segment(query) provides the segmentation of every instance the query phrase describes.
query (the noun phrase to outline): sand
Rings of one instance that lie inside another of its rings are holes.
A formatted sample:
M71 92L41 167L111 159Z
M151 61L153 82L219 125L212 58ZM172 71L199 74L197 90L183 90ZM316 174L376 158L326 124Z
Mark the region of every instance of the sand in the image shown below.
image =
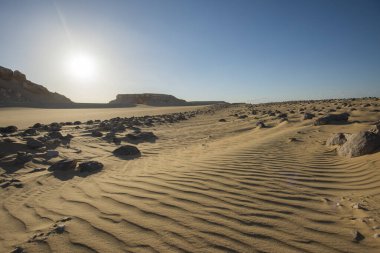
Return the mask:
M27 128L38 122L40 123L47 124L53 122L63 122L80 120L83 121L99 119L102 120L108 119L114 117L127 117L149 115L153 115L180 112L194 110L203 106L183 106L161 107L155 107L140 105L139 106L127 108L107 108L85 109L53 109L31 108L18 107L0 108L0 126L5 126L15 124L21 128Z
M255 106L239 105L206 108L189 119L173 123L156 123L152 126L138 126L144 131L151 131L159 138L155 141L140 143L136 145L142 153L141 157L133 159L122 159L111 154L117 145L102 138L89 136L87 128L94 128L83 124L77 129L73 126L65 126L61 132L74 135L70 145L57 147L61 157L49 159L37 158L21 166L9 166L9 160L14 159L16 151L5 145L1 145L0 167L3 177L11 177L21 181L22 188L10 186L0 190L0 252L10 252L15 246L20 246L28 252L380 252L380 239L373 236L380 232L380 152L353 158L341 157L331 148L323 144L331 133L341 132L350 133L370 128L372 123L380 118L378 110L380 102L376 100L350 101L352 107L342 106L342 102L330 101L307 103L264 104ZM105 167L97 173L85 175L68 172L58 175L47 170L29 173L34 168L47 168L56 161L65 158L101 161ZM300 108L324 114L331 108L336 109L338 104L341 108L336 111L351 113L348 124L313 126L313 120L303 120ZM95 115L81 109L81 115L74 109L70 117L60 120L54 115L46 114L38 120L64 121L71 120L103 119L107 113ZM28 126L35 122L24 123L23 113L18 117L15 109L12 120L2 121L19 126ZM281 122L277 117L262 113L269 110L288 113L288 121ZM64 227L64 231L53 232L55 223ZM268 127L256 128L257 121L263 121ZM364 237L355 241L354 231L358 231ZM133 129L128 129L117 136L131 133ZM20 140L19 149L26 150ZM251 114L253 109L260 112L255 115ZM368 102L374 106L363 107ZM119 111L112 111L111 118ZM353 208L358 202L361 208ZM248 115L240 119L238 115ZM351 112L351 107L358 109Z

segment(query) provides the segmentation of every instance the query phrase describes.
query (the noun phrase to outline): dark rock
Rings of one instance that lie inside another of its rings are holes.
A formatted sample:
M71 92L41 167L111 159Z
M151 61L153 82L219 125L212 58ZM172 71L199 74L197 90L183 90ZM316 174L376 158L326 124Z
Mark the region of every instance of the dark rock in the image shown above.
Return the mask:
M352 238L355 242L359 242L365 239L364 235L362 235L359 231L355 230L353 230L352 233Z
M45 168L33 168L32 170L27 173L33 173L37 172L44 171L47 169Z
M37 128L37 129L42 127L43 125L40 123L36 123L31 127L33 128Z
M58 122L54 122L50 124L49 127L49 131L60 131L61 129L61 124L57 123Z
M51 149L55 149L57 147L62 143L60 139L50 139L52 140L47 140L45 144L47 148Z
M72 124L76 125L80 125L81 123L81 121L76 121Z
M377 149L380 148L380 136L372 132L368 131L361 131L363 132L356 133L349 136L344 144L337 149L339 155L344 156L351 157L355 157L372 153L373 152Z
M137 132L139 133L127 134L126 136L129 140L137 142L149 141L154 142L157 138L157 136L152 132Z
M7 134L11 134L17 132L18 128L15 126L8 126L6 127L1 127L0 129L0 133Z
M237 118L242 119L244 119L248 117L247 115L241 115Z
M311 119L315 117L315 114L309 113L305 113L303 117L304 121L305 120Z
M25 163L31 161L33 159L33 155L29 153L20 151L18 152L17 153L16 162Z
M219 119L219 122L226 122L226 119Z
M28 128L30 129L25 129L27 130L23 131L22 135L27 136L34 136L39 135L39 133L36 129L32 128Z
M342 123L347 122L350 115L347 113L344 113L340 114L330 114L326 116L318 118L314 123L314 125L323 125L337 123Z
M59 152L55 150L47 150L46 152L46 156L50 158L57 157L59 156Z
M18 246L14 248L10 253L25 253L24 249L22 247Z
M61 171L74 170L76 168L77 162L76 160L70 159L64 159L57 162L50 166L48 170L51 171Z
M347 140L345 134L341 133L335 133L337 134L333 134L327 139L326 144L328 146L343 145Z
M114 150L113 153L115 156L128 157L134 157L141 156L141 153L137 147L130 145L124 145Z
M259 128L263 128L267 126L263 123L265 122L259 121L256 123L256 126Z
M45 145L44 143L36 139L33 139L31 138L27 140L27 143L26 143L29 148L34 149L38 149L44 147Z
M94 129L91 133L91 136L96 137L102 137L103 135L103 133L99 131L95 130Z
M59 224L54 228L54 232L58 233L59 234L63 233L65 230L65 225L63 224Z
M116 137L114 137L113 139L112 137L112 142L113 142L117 145L121 144L121 140L122 141L120 138Z
M100 170L103 168L103 164L99 162L95 161L88 161L80 163L78 167L80 172L91 172L95 171Z
M46 135L49 137L53 139L61 139L63 138L63 134L62 136L61 132L57 131L52 131L54 132L50 132Z

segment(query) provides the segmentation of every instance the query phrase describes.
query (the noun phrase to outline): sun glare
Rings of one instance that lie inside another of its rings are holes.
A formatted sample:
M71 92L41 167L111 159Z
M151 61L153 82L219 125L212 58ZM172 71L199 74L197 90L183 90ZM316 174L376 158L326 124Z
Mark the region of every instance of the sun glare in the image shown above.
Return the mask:
M95 75L95 62L94 58L89 55L82 53L76 53L71 55L68 59L67 64L67 70L70 75L74 78L80 81L88 81L93 79Z

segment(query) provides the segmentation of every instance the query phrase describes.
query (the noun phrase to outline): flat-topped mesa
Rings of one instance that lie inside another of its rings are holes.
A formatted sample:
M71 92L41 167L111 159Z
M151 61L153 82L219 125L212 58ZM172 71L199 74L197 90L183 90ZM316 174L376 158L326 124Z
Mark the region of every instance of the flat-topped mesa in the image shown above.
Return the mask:
M54 92L50 92L48 89L41 85L36 84L28 80L24 74L17 70L13 71L11 69L5 68L0 66L0 104L5 106L12 105L23 104L28 105L51 104L64 104L73 103L71 100L64 96Z
M109 103L112 104L125 104L132 105L141 104L155 106L175 106L186 105L188 104L185 100L179 99L172 95L162 94L146 93L142 93L144 94L118 94L115 100L110 101Z

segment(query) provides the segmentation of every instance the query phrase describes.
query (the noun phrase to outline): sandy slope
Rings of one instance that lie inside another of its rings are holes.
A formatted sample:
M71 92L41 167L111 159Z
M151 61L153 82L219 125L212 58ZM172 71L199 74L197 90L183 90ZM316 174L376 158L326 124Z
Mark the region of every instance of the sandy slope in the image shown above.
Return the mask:
M74 137L69 148L59 147L61 158L69 157L81 160L91 159L103 162L106 166L101 172L87 176L55 176L49 172L25 173L33 167L46 167L58 158L38 164L31 162L12 174L24 183L24 187L0 189L0 252L8 252L16 245L21 245L29 252L380 252L380 238L373 238L374 233L380 233L380 153L354 158L338 157L334 151L323 144L331 132L353 132L370 127L370 122L379 119L379 112L371 112L372 107L357 107L350 118L351 124L341 125L313 126L311 120L302 120L297 108L302 107L310 108L315 105L280 105L262 105L265 111L272 107L281 111L293 109L297 112L289 115L289 122L280 123L278 119L264 115L251 115L251 109L243 105L230 107L209 112L179 123L157 125L145 129L155 132L159 139L154 143L137 144L143 156L133 160L121 160L111 154L116 145L83 134L83 129L66 128ZM45 233L62 217L72 217L65 223L65 232L61 234L51 234L45 241L28 243L28 239L41 232ZM351 235L354 228L366 237L361 242L354 242ZM257 120L264 120L269 127L260 129L254 127ZM353 203L361 203L366 210L352 208ZM235 118L234 113L249 115L244 119ZM333 104L324 104L325 109L337 107ZM290 142L289 138L295 137L298 141ZM218 122L222 117L228 122Z

